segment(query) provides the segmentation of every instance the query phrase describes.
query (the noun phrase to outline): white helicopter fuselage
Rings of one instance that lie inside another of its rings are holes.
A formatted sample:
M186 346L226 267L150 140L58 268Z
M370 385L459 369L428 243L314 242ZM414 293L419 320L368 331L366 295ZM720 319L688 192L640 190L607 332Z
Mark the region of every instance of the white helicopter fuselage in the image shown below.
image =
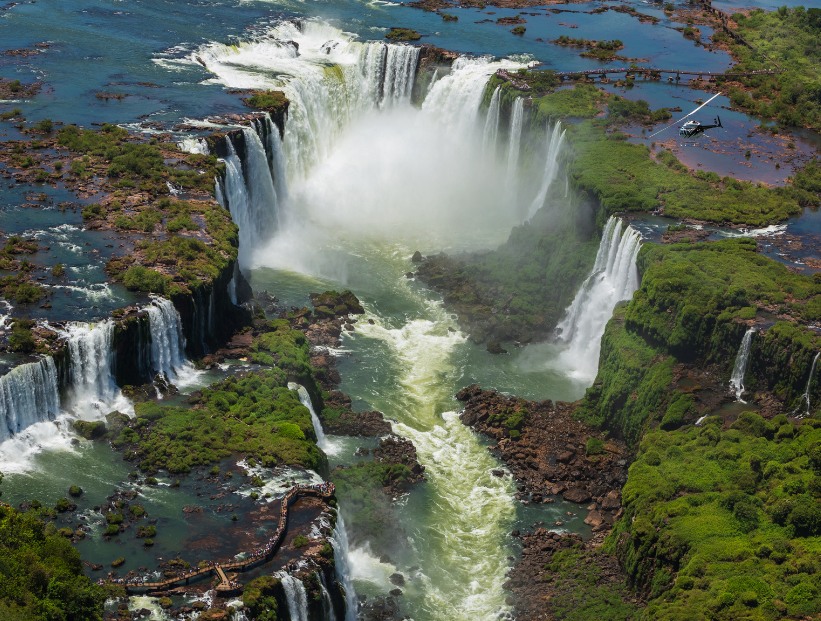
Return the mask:
M690 137L694 135L699 132L700 128L700 122L691 120L684 123L679 129L679 134L684 137Z

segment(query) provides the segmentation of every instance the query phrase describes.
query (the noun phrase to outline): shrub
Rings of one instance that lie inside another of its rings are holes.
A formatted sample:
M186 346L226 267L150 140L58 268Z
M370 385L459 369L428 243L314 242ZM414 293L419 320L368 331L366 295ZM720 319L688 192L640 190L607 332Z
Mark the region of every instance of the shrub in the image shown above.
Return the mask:
M169 282L169 277L162 274L151 268L135 265L127 269L122 276L122 283L130 290L135 290L144 292L161 293L165 292Z
M596 455L604 453L604 443L601 439L594 437L590 437L586 443L586 454L590 456L591 455Z

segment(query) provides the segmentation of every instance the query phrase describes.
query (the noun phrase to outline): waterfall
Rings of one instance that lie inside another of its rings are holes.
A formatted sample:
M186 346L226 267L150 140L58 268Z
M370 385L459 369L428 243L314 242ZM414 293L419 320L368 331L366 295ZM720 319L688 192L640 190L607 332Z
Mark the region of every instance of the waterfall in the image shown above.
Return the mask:
M119 410L125 413L133 413L133 405L124 397L116 384L112 370L113 362L113 340L114 324L112 320L106 320L97 324L69 323L61 334L66 339L69 353L68 380L68 401L75 414L82 418L100 419L113 410Z
M349 554L349 544L344 522L341 512L338 511L336 524L331 542L335 555L335 568L337 575L342 581L345 592L346 610L345 617L345 621L356 621L358 613L358 602L352 579Z
M291 621L309 621L308 612L307 595L302 581L283 571L278 574L285 593Z
M325 621L336 621L336 615L334 610L333 601L327 588L324 575L321 571L317 573L319 580L323 603L323 608L325 615Z
M383 105L394 105L401 102L407 102L410 98L419 57L419 48L414 46L390 44L380 44L386 47L385 71L383 80L382 95L380 102Z
M355 41L353 36L318 20L300 20L299 23L281 22L272 27L266 34L235 45L212 43L204 45L191 56L188 62L204 64L221 82L231 87L282 90L290 101L288 122L285 128L283 150L287 155L288 179L299 179L329 152L330 147L347 124L363 112L409 100L415 77L419 53L418 48L402 44Z
M749 359L750 348L753 334L756 329L751 327L746 331L744 335L736 357L730 381L730 387L735 394L736 400L743 403L742 395L745 390L743 382Z
M556 360L557 366L572 376L591 382L597 373L601 337L617 303L631 298L639 284L636 264L641 238L639 233L630 226L624 226L622 220L611 216L605 227L592 272L584 282L557 327L558 338L566 345Z
M18 366L0 378L0 442L5 441L31 425L53 419L59 414L60 404L56 366L51 356L46 356L38 361Z
M512 68L522 66L508 61L491 61L487 58L475 58L459 57L454 61L451 72L434 83L422 106L422 110L436 115L447 129L461 133L471 133L475 130L487 79L500 68Z
M227 204L233 220L239 229L240 264L244 262L244 256L252 247L255 233L255 229L250 210L250 202L241 162L237 154L230 136L225 138L228 150L228 156L224 158L225 168L224 187L218 180L217 193L218 199L222 198Z
M196 372L185 354L185 339L183 334L181 317L171 301L158 296L152 296L151 304L146 308L149 319L151 342L151 365L153 372L163 374L167 380L176 383L184 383Z
M810 372L805 389L798 407L794 412L794 414L801 408L801 404L806 403L805 415L809 416L811 404L810 401L810 392L813 376L814 376L818 360L821 355L821 351L815 354L811 367Z
M523 98L517 97L514 102L512 108L510 121L506 178L506 186L509 191L516 191L517 187L515 180L518 167L524 112Z
M252 212L251 216L256 227L254 234L257 239L266 239L275 228L278 201L271 170L265 148L256 129L244 128L243 133L245 141L245 159L246 181L249 197L249 206Z
M552 127L548 126L546 133L546 145L545 166L542 178L542 184L528 211L527 219L531 219L542 206L543 206L549 190L558 175L559 163L559 157L565 136L565 131L561 126L560 122L557 121Z
M295 383L289 383L287 387L291 390L296 390L298 394L301 403L309 410L313 427L317 440L316 444L321 450L327 454L335 454L336 448L327 438L324 433L321 422L315 411L309 394L303 386Z
M497 86L494 90L490 101L486 117L483 135L483 150L487 151L496 147L498 131L500 108L500 93L501 87Z
M280 204L287 200L288 194L286 172L286 162L281 140L279 129L274 123L268 113L266 113L264 134L267 138L267 148L271 173L274 183L274 188Z

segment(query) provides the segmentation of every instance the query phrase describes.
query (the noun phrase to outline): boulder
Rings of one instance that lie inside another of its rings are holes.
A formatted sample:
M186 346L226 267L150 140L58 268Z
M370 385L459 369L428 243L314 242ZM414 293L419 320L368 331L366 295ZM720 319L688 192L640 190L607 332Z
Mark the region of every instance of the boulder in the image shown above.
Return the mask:
M563 492L562 497L567 501L581 504L591 499L591 494L585 489L578 487L572 487Z

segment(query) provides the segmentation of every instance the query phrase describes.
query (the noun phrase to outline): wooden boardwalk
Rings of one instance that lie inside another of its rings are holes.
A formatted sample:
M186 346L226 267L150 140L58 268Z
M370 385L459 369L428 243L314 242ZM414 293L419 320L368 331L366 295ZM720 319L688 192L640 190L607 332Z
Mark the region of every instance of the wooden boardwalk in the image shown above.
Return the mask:
M780 73L780 70L756 70L744 72L720 72L698 71L658 68L651 67L619 67L615 68L603 68L572 71L554 71L555 75L561 80L587 79L599 76L603 81L610 75L623 75L627 77L634 77L639 76L648 80L660 80L663 75L667 75L670 82L677 82L681 80L681 76L695 76L700 80L705 78L713 82L718 78L730 78L745 77L757 75L770 75ZM532 88L523 80L506 70L501 69L496 72L497 76L509 82L519 90L528 91Z
M331 482L319 485L311 486L294 486L282 498L279 518L276 530L263 547L252 551L242 560L226 562L206 561L195 569L160 581L112 579L98 581L102 584L111 583L123 586L127 593L147 593L166 590L174 586L183 585L213 575L217 576L220 581L216 588L217 594L228 595L240 592L242 588L240 584L230 578L227 572L243 572L269 562L282 542L287 530L289 506L300 496L311 495L329 499L334 496L335 488Z

